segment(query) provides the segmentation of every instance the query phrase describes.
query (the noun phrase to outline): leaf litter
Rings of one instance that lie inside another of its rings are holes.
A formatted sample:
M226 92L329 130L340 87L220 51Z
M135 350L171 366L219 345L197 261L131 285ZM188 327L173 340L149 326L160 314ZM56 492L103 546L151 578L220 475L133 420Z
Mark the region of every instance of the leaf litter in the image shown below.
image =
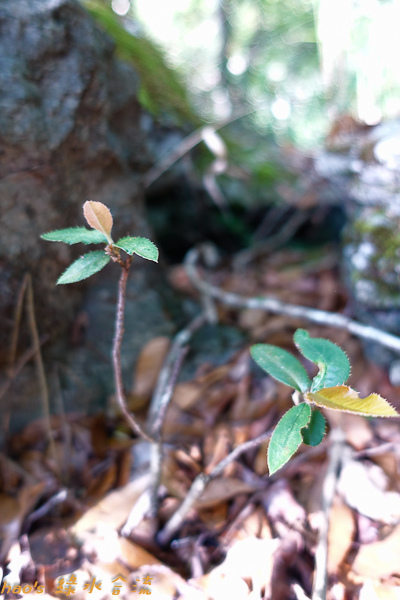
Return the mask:
M163 426L164 451L157 520L149 518L151 445L131 438L122 418L113 413L88 417L74 414L50 418L54 443L50 451L45 421L37 420L8 441L8 456L0 454L0 538L4 573L32 585L37 581L46 585L46 597L65 597L55 591L60 577L77 576L75 599L88 598L83 584L94 579L102 582L102 591L95 588L89 598L109 598L116 574L125 579L120 598L136 598L135 581L152 577L151 591L155 598L221 599L260 598L275 600L311 597L315 570L314 558L321 520L325 519L320 500L329 443L314 448L301 445L297 454L277 475L269 477L266 459L267 442L242 454L209 482L200 498L193 504L170 545L160 546L155 536L181 505L198 474L209 474L237 445L253 439L274 427L285 410L291 407L290 389L252 368L248 349L251 343L266 342L293 353L293 332L305 324L298 318L269 315L259 310L234 311L226 306L217 306L220 321L243 328L250 342L223 365L205 364L191 380L177 383ZM345 436L346 450L330 515L328 541L328 600L349 599L400 598L400 498L398 477L400 438L398 424L323 411L330 427L340 424ZM297 303L341 312L347 301L334 268L301 270L302 252L279 251L242 275L226 270L214 274L215 281L223 290L248 295L271 295L283 301L292 301L295 293ZM398 388L391 387L383 370L367 361L358 342L345 331L313 325L306 328L311 336L328 338L345 349L353 366L349 384L365 396L376 391L398 407ZM128 398L142 423L170 342L165 338L154 338L141 350ZM169 279L176 288L194 293L181 267L173 268ZM310 377L316 374L306 365Z

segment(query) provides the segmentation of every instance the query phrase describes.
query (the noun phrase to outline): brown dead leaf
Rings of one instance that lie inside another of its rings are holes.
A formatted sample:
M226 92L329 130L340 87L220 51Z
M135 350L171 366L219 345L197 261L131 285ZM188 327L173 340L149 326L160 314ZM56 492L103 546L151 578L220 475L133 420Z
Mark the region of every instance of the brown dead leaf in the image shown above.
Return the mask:
M258 486L249 484L235 478L228 478L224 478L212 479L209 483L204 493L196 503L196 508L208 508L214 506L219 503L229 499L239 494L246 493L250 494L259 489Z
M392 524L398 521L400 514L400 493L393 491L386 491L389 481L388 477L378 465L365 463L348 459L343 466L339 479L337 489L348 505L369 518L388 524Z
M400 525L397 525L387 537L380 541L362 546L356 556L351 568L352 573L362 579L374 579L376 580L388 578L392 575L400 575L400 563L399 559L400 553Z
M376 581L368 580L364 584L360 590L360 600L400 600L400 587L397 585L390 585L385 583L381 583Z
M210 434L206 435L204 442L204 464L205 466L204 471L207 476L211 472L217 464L229 454L232 442L230 428L223 424L216 427ZM229 472L225 472L225 475L232 474L233 462L227 468Z
M261 597L261 588L268 588L270 584L273 565L273 556L280 544L280 540L268 539L264 540L252 537L246 538L235 543L228 551L225 559L222 564L212 570L210 574L201 578L197 581L208 594L210 598L221 600L227 598L238 600L250 597L257 598ZM250 592L245 580L250 582L253 593L249 596Z
M374 438L374 434L372 430L371 423L364 417L347 413L341 413L341 418L340 425L345 434L347 442L353 446L358 452L368 446Z
M106 526L111 529L116 530L120 528L126 520L131 510L140 496L148 486L150 481L150 474L145 474L131 482L123 488L112 492L85 513L73 526L72 531L78 535L91 530L95 530L99 527L103 528Z
M140 546L123 537L119 537L120 558L132 571L144 565L150 565L161 564L159 560Z
M210 508L199 509L199 518L206 524L208 528L217 529L226 524L228 515L228 511L229 507L227 502L221 502Z
M136 363L132 386L132 394L140 397L149 398L154 390L161 369L171 344L170 339L163 336L152 338L142 349Z
M195 404L199 401L204 391L204 387L198 383L192 382L185 383L178 383L175 387L172 401L182 410L188 410Z
M107 492L114 486L117 476L117 466L114 461L109 466L103 473L96 477L92 479L89 486L87 490L87 499L89 503L93 503L97 501L102 499Z
M327 568L329 574L336 574L351 546L353 541L356 529L354 518L351 509L336 496L330 514L330 523L328 539L328 563Z

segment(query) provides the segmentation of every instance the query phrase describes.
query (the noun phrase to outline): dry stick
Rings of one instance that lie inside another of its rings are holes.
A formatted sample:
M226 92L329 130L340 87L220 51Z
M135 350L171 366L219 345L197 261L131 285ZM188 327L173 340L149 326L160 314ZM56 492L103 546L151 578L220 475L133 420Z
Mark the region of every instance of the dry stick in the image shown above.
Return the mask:
M14 369L14 364L16 356L19 333L20 324L22 316L23 301L25 296L26 290L28 284L29 278L28 274L24 275L18 294L14 317L13 329L12 333L10 346L9 365L9 372L10 378L13 377Z
M36 352L36 348L35 347L25 350L25 351L18 360L13 367L13 368L6 381L5 381L0 389L0 401L8 390L17 376L21 371L26 364L32 359ZM40 337L39 342L41 346L47 342L50 338L50 335L45 334Z
M285 244L299 229L308 219L310 216L310 210L301 210L303 211L296 212L291 216L277 233L269 237L266 241L257 243L253 246L238 253L234 259L233 264L234 268L237 269L244 268L247 264L268 253L274 249Z
M181 526L187 515L193 506L203 493L208 483L213 479L221 474L226 467L234 461L242 454L248 450L256 448L264 442L268 440L272 433L272 429L254 439L243 443L237 446L232 452L219 462L209 474L201 473L196 477L191 486L186 497L178 509L169 520L156 538L160 545L166 545L172 538L176 532Z
M343 451L345 443L345 437L343 432L340 428L336 428L330 431L330 436L332 443L328 452L329 459L327 471L324 478L322 493L322 514L323 518L319 530L319 538L315 554L315 573L312 600L325 600L326 598L328 575L327 570L328 548L328 539L331 507L333 502L340 469L342 461Z
M206 318L204 314L200 314L185 328L176 335L166 359L159 375L157 385L151 402L148 419L148 429L155 442L152 446L151 450L150 467L152 478L150 486L151 503L149 516L155 518L158 511L158 490L161 478L162 460L162 426L164 422L165 414L173 393L174 388L185 356L188 350L188 344L193 334L206 322Z
M199 257L199 250L193 249L187 253L185 260L186 271L191 282L201 293L212 297L227 305L239 308L262 309L270 312L308 320L325 326L329 326L346 330L357 337L374 341L400 354L400 338L377 328L359 323L342 314L330 312L282 302L276 299L265 297L258 297L246 298L236 294L224 291L200 278L197 268L197 264Z
M132 415L128 410L123 386L121 362L121 346L124 330L124 318L126 294L126 285L132 260L128 259L125 264L121 264L122 269L118 289L118 296L115 326L115 332L113 342L112 357L117 401L122 413L134 432L148 442L154 442L140 426Z
M27 276L27 300L26 307L29 326L31 334L33 347L35 351L35 360L42 400L42 407L44 418L48 428L49 444L51 453L58 467L58 470L61 475L61 470L55 445L51 421L49 401L49 394L44 367L41 351L41 346L36 321L34 306L34 299L32 281L29 273Z
M144 182L145 188L147 188L175 163L203 140L205 128L211 128L216 131L237 120L256 111L250 110L234 116L218 124L212 125L207 124L201 127L182 140L179 144L144 175Z

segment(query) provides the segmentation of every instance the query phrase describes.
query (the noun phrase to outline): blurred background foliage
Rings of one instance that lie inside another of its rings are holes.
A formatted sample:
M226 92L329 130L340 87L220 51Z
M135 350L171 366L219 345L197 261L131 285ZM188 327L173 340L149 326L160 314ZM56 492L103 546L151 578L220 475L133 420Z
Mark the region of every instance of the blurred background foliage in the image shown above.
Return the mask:
M260 240L286 227L288 240L298 229L304 237L304 226L296 224L308 215L320 240L337 240L344 222L338 197L320 186L311 162L335 128L350 123L350 132L357 134L357 120L370 126L397 115L400 91L400 38L396 29L400 14L400 4L393 0L203 0L81 0L92 15L114 40L119 55L133 64L141 78L139 101L155 117L152 133L156 177L147 181L147 208L151 224L173 260L180 260L186 250L203 239L210 239L230 252L258 244ZM173 156L177 148L181 158L171 168L159 169L164 157ZM276 226L264 228L264 222L276 222ZM296 211L303 214L299 220Z
M248 111L259 132L272 134L280 144L290 143L305 149L315 149L322 141L334 119L345 112L369 124L397 114L400 89L400 37L397 30L400 13L399 3L394 0L248 0L111 0L88 0L86 5L116 41L121 56L134 62L143 79L141 99L148 109L155 114L165 111L179 119L198 124L201 120L214 122Z

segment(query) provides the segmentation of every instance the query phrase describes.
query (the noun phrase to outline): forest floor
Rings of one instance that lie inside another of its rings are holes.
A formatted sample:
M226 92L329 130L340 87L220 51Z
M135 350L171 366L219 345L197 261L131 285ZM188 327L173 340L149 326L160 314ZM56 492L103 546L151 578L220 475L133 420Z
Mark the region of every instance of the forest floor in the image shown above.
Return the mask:
M399 482L400 432L397 420L368 418L325 411L330 431L342 430L344 437L338 442L329 433L318 447L301 446L294 458L270 478L266 458L268 434L292 403L291 389L263 373L252 361L248 350L252 343L267 342L294 352L293 333L298 328L306 328L311 335L330 339L345 350L353 367L349 383L363 396L376 391L399 409L400 389L391 386L386 371L367 361L360 341L344 330L258 309L238 309L216 303L219 322L241 328L249 341L224 364L202 363L193 379L176 383L163 423L162 474L156 515L150 489L155 460L159 457L156 446L133 436L116 410L94 416L70 415L51 418L51 441L46 420L36 421L9 440L9 456L0 455L0 474L3 484L0 499L0 527L5 579L13 589L5 597L25 597L46 590L40 597L109 598L115 595L129 599L151 594L154 599L237 600L244 598L282 600L316 598L339 600L400 599L400 499ZM336 251L327 245L317 259L302 249L281 249L238 272L224 267L215 269L207 279L222 290L246 297L268 296L287 303L351 315L349 301L338 274ZM144 425L149 403L171 344L167 338L155 338L144 347L136 365L133 384L128 397L129 407ZM169 269L169 281L177 291L198 298L182 265ZM169 529L164 527L178 510L195 480L205 489ZM332 470L332 456L339 446L340 460ZM243 452L232 457L232 450L247 442Z

